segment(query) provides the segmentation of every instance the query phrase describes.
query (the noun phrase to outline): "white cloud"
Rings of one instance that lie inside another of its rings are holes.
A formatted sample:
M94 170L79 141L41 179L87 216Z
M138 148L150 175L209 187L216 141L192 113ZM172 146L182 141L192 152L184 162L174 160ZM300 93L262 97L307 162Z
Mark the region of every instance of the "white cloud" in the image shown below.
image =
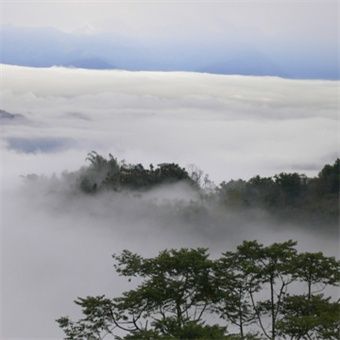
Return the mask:
M268 77L227 76L191 73L173 73L109 71L93 71L61 68L35 69L3 65L3 89L1 93L3 109L13 113L23 113L30 123L4 126L2 156L7 165L4 170L15 175L19 172L36 171L56 165L55 171L59 172L70 166L81 166L87 152L93 149L105 154L111 153L132 162L151 162L176 161L184 165L194 163L212 176L217 182L231 178L248 177L257 173L271 175L278 171L304 171L311 175L310 166L304 169L303 164L313 165L316 170L326 162L333 161L338 149L337 140L338 105L337 100L338 82L291 80ZM7 138L25 139L52 139L70 141L62 153L22 155L4 147ZM19 164L24 156L26 162L11 169L9 158ZM35 163L37 157L45 161ZM64 159L55 163L53 159Z
M338 151L338 106L336 96L340 83L331 81L302 81L265 77L220 76L207 74L106 71L91 71L59 68L36 69L2 65L3 80L1 94L2 109L12 113L21 113L28 119L12 124L4 123L1 127L1 201L3 322L7 335L22 337L60 337L53 320L61 315L74 313L73 299L80 295L108 293L117 294L126 284L114 277L110 254L127 248L149 255L164 247L208 246L214 254L240 243L244 239L258 239L264 242L279 241L291 238L299 240L304 249L321 250L335 254L338 240L290 228L272 229L268 221L260 225L257 219L245 220L231 214L212 211L201 218L196 214L192 220L180 214L176 200L185 199L179 206L184 209L196 195L183 188L172 190L159 189L142 198L104 194L98 197L84 197L72 195L62 186L51 187L40 184L29 187L21 185L20 174L35 173L48 175L54 172L60 175L63 170L75 170L82 166L87 152L94 149L106 156L109 152L130 162L155 163L174 160L182 165L194 163L211 175L216 182L241 177L249 177L256 174L271 175L280 171L301 171L314 176L325 162L332 162ZM45 143L42 152L30 152L39 148L40 143ZM54 148L65 140L62 148Z

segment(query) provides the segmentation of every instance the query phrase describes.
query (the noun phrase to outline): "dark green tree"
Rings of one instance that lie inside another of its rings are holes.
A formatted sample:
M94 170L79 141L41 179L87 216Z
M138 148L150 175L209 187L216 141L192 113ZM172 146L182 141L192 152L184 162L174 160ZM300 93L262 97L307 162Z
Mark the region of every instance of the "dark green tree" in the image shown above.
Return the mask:
M127 319L129 315L136 315L139 319L145 319L144 326L151 320L153 327L163 335L173 335L182 330L184 326L201 323L205 313L209 311L211 305L216 297L216 290L212 276L212 261L208 259L207 249L187 249L163 251L155 258L145 259L136 254L125 251L119 256L114 256L116 262L116 269L119 274L131 278L137 276L143 279L143 283L134 290L124 293L122 298L118 299L120 309L124 311L122 318Z
M282 173L274 176L275 182L279 189L280 201L279 201L281 205L292 205L296 204L301 197L303 193L305 186L305 182L298 173Z
M147 190L157 185L174 183L182 181L187 183L197 189L200 185L191 177L185 168L181 168L178 164L172 163L161 163L155 168L151 163L149 169L145 168L142 164L127 164L123 161L119 161L110 154L108 159L107 159L93 151L88 154L86 160L91 163L88 167L81 169L78 180L80 189L86 193L94 193L101 190L110 190L114 191L129 190Z
M112 334L118 326L115 319L116 310L114 301L103 296L79 298L74 302L81 307L83 318L75 322L69 319L69 317L62 317L56 320L60 328L65 332L65 339L70 340L80 339L93 340L101 340L107 335Z
M338 157L334 163L333 165L328 164L323 167L323 168L318 175L319 188L318 188L321 192L323 194L335 194L339 197L340 184L339 186L340 178L340 160Z
M275 243L266 247L255 241L245 241L242 245L238 246L236 253L245 260L242 263L241 271L247 276L250 283L248 286L248 291L253 309L253 313L255 313L258 324L264 336L269 339L276 339L276 323L280 316L281 307L282 301L287 291L288 286L294 281L292 270L292 262L297 253L295 248L296 242L290 241L279 243ZM270 322L269 328L265 326L265 322L268 318ZM268 298L263 298L266 292L268 292Z
M252 307L249 292L255 292L260 289L259 280L253 270L253 265L246 252L239 251L235 252L226 252L222 254L222 257L215 262L215 275L219 290L219 299L217 304L216 302L216 310L223 319L235 325L239 328L239 334L242 339L246 336L245 328L255 322L256 316ZM249 249L253 246L257 247L257 244L248 243Z
M151 258L146 258L126 250L114 257L116 270L120 275L137 281L135 288L123 292L121 296L111 299L102 296L79 298L75 301L82 309L83 317L75 322L64 316L57 320L67 339L88 339L99 340L110 334L118 339L226 339L233 340L265 338L272 340L279 338L304 339L338 339L340 323L339 302L317 294L316 288L338 284L340 272L339 262L331 257L326 257L321 253L304 253L298 254L295 248L297 242L289 241L265 246L255 241L246 241L237 247L236 251L223 253L220 259L210 260L206 248L193 249L167 250L160 252L158 256ZM227 334L227 328L232 325L239 328L238 334ZM304 294L295 296L297 289L308 283ZM210 317L217 323L211 326L207 321ZM248 331L259 330L255 335Z
M284 299L282 307L282 313L283 317L277 322L278 334L283 337L297 340L302 339L329 339L338 340L340 337L340 306L339 302L331 302L329 298L325 298L321 295L315 295L310 297L306 295L301 295L299 296L288 296Z
M212 261L208 259L207 249L192 249L168 250L162 251L156 258L144 258L125 250L119 255L114 255L116 269L119 274L126 277L130 280L136 277L142 281L136 288L125 292L119 297L111 300L104 297L88 297L84 299L79 298L76 303L82 307L82 312L86 317L74 323L66 317L58 319L59 326L63 329L68 339L86 339L90 336L94 339L102 339L105 334L112 334L117 328L127 332L127 339L138 338L152 339L161 338L181 338L185 339L206 338L209 334L210 338L220 338L226 332L223 327L216 325L212 326L205 324L204 316L212 311L211 306L217 297L215 283L212 276Z
M326 257L320 252L316 253L301 253L296 256L293 263L294 269L294 277L299 281L307 283L307 298L311 299L313 292L313 285L318 285L316 293L323 291L326 286L330 285L337 286L340 280L340 262L333 257Z

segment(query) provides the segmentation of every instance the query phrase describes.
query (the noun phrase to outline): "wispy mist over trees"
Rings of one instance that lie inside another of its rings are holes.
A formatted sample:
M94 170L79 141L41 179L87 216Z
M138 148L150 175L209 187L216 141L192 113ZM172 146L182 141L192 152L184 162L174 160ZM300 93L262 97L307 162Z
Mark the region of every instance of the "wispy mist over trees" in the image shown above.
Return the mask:
M222 209L229 210L241 214L245 212L264 211L278 221L291 222L303 224L309 224L322 229L324 225L337 226L339 215L339 186L340 160L338 159L332 164L327 164L322 168L317 177L309 178L303 174L293 173L280 173L271 177L254 176L248 180L232 180L215 185L201 170L195 168L191 169L186 169L175 163L163 163L155 166L151 163L147 169L141 164L129 164L124 161L119 161L110 154L108 159L92 151L87 158L89 165L74 173L65 174L75 188L86 194L94 194L105 191L142 193L163 185L171 185L177 183L184 183L198 194L200 207L217 205Z
M256 176L247 181L242 180L232 181L227 183L223 182L217 189L217 193L226 206L232 206L236 208L264 208L279 218L306 221L313 223L325 222L336 223L339 217L339 208L338 204L339 194L339 186L340 160L338 159L331 165L325 165L316 178L309 178L302 174L294 173L281 173L272 177L264 177Z
M142 164L127 164L123 161L120 162L110 154L108 160L95 152L90 152L87 158L90 164L81 175L79 181L81 190L87 193L93 193L99 190L108 190L119 191L124 189L137 190L146 190L162 184L169 184L181 181L184 181L192 185L196 184L187 171L187 170L174 163L163 163L154 167L151 163L149 169L144 168Z

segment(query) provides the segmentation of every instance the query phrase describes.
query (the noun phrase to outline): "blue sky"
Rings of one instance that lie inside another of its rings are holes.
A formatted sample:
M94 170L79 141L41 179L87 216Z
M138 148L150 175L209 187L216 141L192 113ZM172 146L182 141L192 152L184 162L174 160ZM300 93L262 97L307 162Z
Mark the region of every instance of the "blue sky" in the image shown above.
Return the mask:
M116 68L134 70L180 70L231 74L274 75L292 78L314 78L339 79L338 58L338 9L337 2L332 0L284 1L279 0L227 1L121 1L16 1L1 1L2 30L1 34L2 46L1 62L6 63L33 66L48 66L59 65L92 68Z

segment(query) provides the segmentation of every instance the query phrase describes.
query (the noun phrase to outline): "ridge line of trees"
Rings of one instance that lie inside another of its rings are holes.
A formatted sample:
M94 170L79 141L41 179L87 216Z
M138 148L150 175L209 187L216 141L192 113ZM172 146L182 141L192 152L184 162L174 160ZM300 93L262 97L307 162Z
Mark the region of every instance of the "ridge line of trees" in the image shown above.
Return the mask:
M163 184L172 184L180 182L186 183L193 189L200 193L202 200L214 201L226 208L230 208L234 210L255 209L263 209L279 220L306 222L313 224L323 224L338 225L339 217L340 159L336 159L333 165L326 164L319 173L317 177L309 178L302 174L294 173L281 173L271 177L255 176L248 180L231 180L227 182L223 182L216 186L198 169L188 170L175 163L163 163L156 166L150 164L149 168L144 168L143 164L128 164L123 161L119 161L110 154L108 160L93 151L89 153L87 159L91 164L87 167L82 169L77 175L77 184L81 191L88 194L94 194L103 190L116 191L130 190L135 191L145 191ZM204 190L208 186L211 190Z

